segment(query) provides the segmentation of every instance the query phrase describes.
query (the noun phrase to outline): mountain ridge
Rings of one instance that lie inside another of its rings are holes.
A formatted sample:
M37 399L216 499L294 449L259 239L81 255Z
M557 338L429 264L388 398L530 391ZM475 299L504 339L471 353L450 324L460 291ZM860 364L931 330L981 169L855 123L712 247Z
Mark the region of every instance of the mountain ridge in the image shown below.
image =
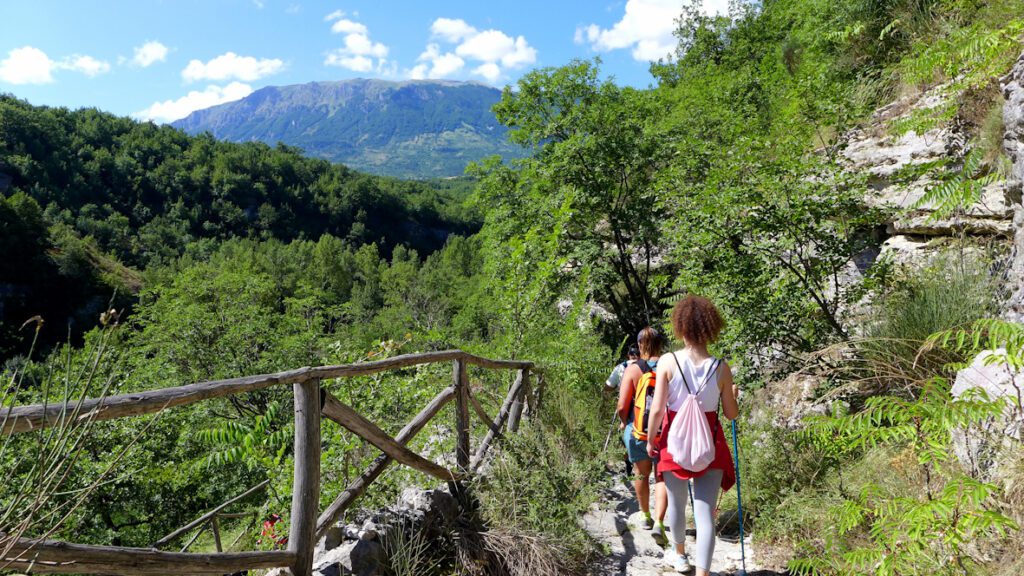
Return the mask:
M219 139L236 142L261 141L273 145L279 142L301 148L309 155L343 163L358 170L389 176L421 178L460 176L468 163L495 154L510 158L523 157L526 151L506 140L507 129L496 120L490 108L501 99L501 90L480 83L439 80L408 80L398 82L361 78L357 79L262 87L240 100L197 111L171 125L192 134L209 132Z

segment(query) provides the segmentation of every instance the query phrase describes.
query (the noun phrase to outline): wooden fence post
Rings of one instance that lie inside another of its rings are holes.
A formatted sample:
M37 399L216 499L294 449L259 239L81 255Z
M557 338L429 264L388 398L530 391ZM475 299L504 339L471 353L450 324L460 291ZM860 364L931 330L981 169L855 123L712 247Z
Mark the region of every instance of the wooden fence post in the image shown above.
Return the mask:
M520 369L518 372L515 386L521 382L519 391L513 399L510 409L507 427L508 433L513 433L517 432L523 408L523 399L525 394L529 388L529 369Z
M454 363L454 369L453 378L456 389L456 430L457 436L456 455L457 465L460 471L467 471L470 463L470 435L469 430L470 424L469 403L469 383L466 363L461 359L456 359Z
M296 553L296 558L291 570L293 576L311 576L315 542L314 537L315 527L319 511L321 439L321 397L318 379L293 384L294 396L294 476L288 550Z

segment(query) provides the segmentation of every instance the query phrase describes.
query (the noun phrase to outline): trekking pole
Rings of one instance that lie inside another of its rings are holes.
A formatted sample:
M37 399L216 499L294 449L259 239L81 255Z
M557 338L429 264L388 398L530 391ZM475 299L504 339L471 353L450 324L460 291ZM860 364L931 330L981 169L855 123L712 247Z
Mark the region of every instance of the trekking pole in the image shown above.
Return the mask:
M735 456L736 479L740 536L742 570L736 573L739 576L746 576L743 512L742 511L742 498L740 476L740 464L739 449L736 420L732 420L732 433Z
M606 451L611 438L615 430L615 421L618 413L613 413L612 418L610 424L610 428L604 444L604 447L602 451Z

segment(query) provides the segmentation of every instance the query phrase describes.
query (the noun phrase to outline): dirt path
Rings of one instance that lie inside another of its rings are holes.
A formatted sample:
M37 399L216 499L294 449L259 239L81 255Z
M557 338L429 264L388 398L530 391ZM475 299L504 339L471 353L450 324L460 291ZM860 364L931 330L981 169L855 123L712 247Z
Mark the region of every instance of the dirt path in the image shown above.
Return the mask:
M586 514L583 521L588 533L606 549L606 555L594 564L590 572L590 576L650 576L673 575L678 573L663 562L664 549L653 539L650 531L643 528L641 513L631 488L627 487L621 474L617 474L611 486L605 490L605 497ZM717 541L711 569L714 574L729 575L737 574L741 568L741 556L740 543L719 537ZM766 576L779 574L771 571L758 570L749 535L745 542L746 556L746 567L748 576ZM695 544L692 531L687 536L687 549Z

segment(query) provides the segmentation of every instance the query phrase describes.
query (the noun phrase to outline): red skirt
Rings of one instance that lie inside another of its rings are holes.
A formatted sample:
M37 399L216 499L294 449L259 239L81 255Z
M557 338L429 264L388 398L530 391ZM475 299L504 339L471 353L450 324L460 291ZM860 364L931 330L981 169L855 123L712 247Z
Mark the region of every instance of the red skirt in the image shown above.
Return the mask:
M676 414L674 411L668 411L661 429L662 431L656 443L658 450L659 459L657 468L660 474L673 473L678 477L686 480L699 477L711 469L719 469L723 471L721 486L723 492L729 490L735 483L736 476L734 464L717 412L705 412L714 437L715 457L709 466L705 470L698 472L687 470L676 463L667 449L667 433Z

